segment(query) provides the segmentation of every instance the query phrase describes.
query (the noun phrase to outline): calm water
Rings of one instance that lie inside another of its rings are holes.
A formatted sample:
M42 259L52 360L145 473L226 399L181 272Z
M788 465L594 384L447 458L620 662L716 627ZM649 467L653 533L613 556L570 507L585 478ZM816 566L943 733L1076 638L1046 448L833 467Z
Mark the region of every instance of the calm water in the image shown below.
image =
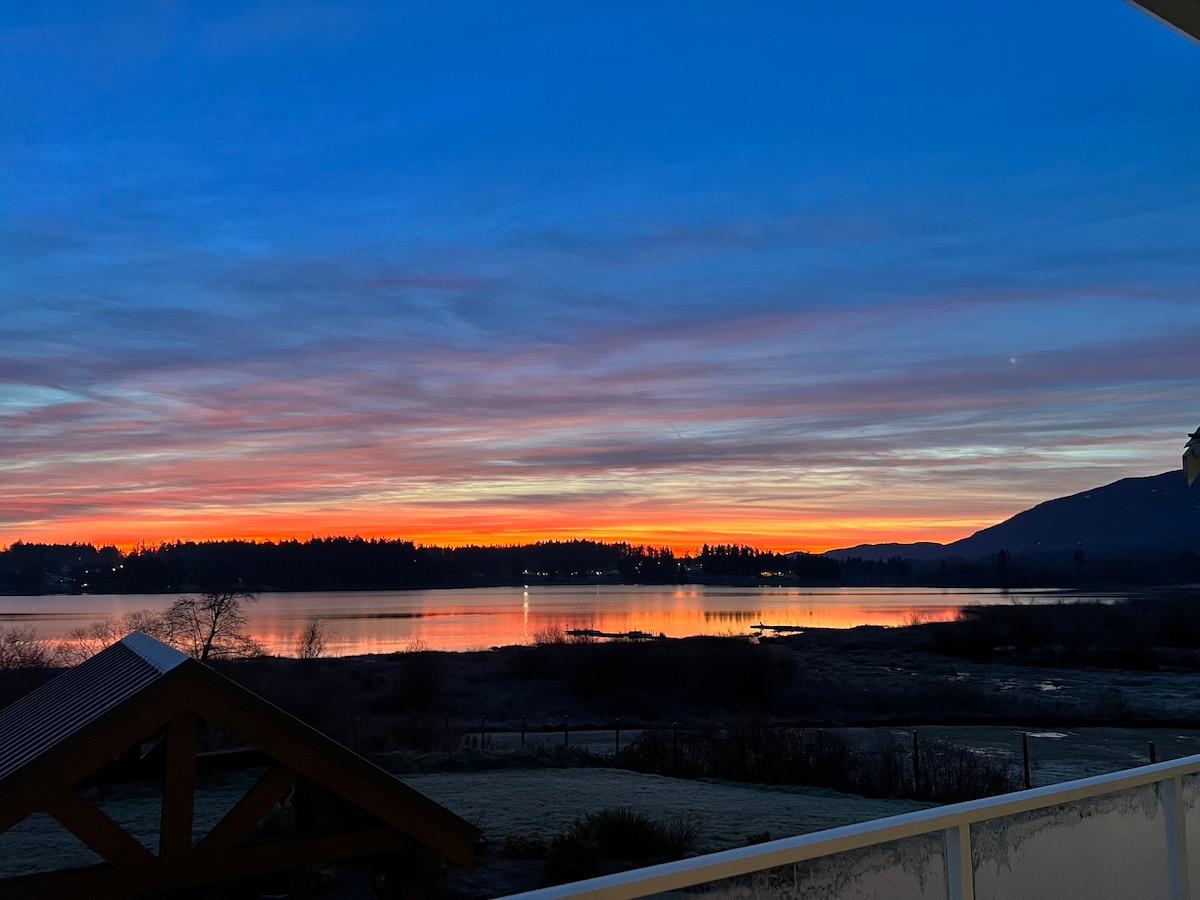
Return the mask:
M927 621L952 619L963 606L972 603L1055 602L1060 595L1053 592L856 588L833 589L712 587L708 586L537 586L444 590L360 592L265 593L249 608L249 630L272 654L291 655L295 635L310 616L320 616L332 634L330 651L337 655L392 652L412 648L463 650L532 642L540 630L585 628L614 633L641 631L669 636L751 634L753 624L846 628L862 624L901 625L918 618ZM60 638L73 628L138 609L165 609L178 595L161 595L59 595L32 597L0 597L0 625L29 624L45 638Z

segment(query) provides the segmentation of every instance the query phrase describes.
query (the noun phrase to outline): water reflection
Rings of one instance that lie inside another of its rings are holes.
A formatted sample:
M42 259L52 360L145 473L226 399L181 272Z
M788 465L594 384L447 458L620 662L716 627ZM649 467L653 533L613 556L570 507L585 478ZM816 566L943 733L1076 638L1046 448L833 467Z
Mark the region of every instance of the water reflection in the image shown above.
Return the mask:
M291 655L296 634L311 616L319 616L331 632L330 651L338 655L396 652L413 646L462 651L531 641L542 630L586 628L611 633L643 632L670 636L751 634L753 624L838 628L867 624L891 626L952 619L968 603L1048 602L1060 596L1052 592L951 591L865 588L821 589L646 586L514 587L466 590L290 593L265 593L248 609L249 629L270 653ZM76 627L139 609L165 609L178 595L125 595L0 597L0 624L32 624L43 637L59 637Z

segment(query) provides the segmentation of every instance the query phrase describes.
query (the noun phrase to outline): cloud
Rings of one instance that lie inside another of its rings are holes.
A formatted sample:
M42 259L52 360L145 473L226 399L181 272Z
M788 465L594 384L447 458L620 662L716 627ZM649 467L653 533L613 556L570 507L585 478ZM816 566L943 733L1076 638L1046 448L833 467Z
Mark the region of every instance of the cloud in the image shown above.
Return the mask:
M713 14L687 19L688 41L660 42L680 24L666 13L553 13L530 25L485 9L464 15L299 5L283 16L268 2L232 14L179 8L66 22L22 12L0 38L0 71L23 76L4 114L4 212L0 214L0 471L17 486L0 499L0 540L144 530L161 536L350 529L511 536L526 528L674 535L718 531L811 541L904 527L910 535L969 528L1113 474L1148 473L1174 464L1197 336L1194 134L1183 87L1194 61L1129 39L1121 12L1089 19L1089 35L1064 58L1058 35L1007 23L1006 38L1046 65L998 76L998 46L959 53L946 20L901 19L931 53L915 68L897 67L892 34L863 49L862 69L811 36L859 28L853 16L807 11L799 38ZM1146 63L1097 82L1092 68L1110 46ZM1157 86L1151 131L1144 102L1127 75ZM890 69L901 74L882 92L863 89ZM1105 102L1078 102L1083 86Z

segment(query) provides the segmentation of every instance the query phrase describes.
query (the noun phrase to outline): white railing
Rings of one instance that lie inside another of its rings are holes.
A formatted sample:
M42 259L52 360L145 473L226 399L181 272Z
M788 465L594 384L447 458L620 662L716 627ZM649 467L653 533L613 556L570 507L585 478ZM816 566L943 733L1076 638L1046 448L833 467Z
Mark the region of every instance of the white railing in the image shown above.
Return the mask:
M979 879L987 882L986 896L1136 897L1191 900L1186 819L1199 814L1200 778L1200 755L1110 774L851 825L514 895L508 900L551 900L555 898L635 898L763 872L792 864L820 860L849 851L882 850L881 845L913 838L923 838L921 888L911 895L974 900ZM887 888L887 867L897 867L902 854L893 853L876 860L871 871L877 893L860 889L839 893L851 879L844 871L836 880L839 890L821 889L818 896L901 896ZM755 887L748 890L710 890L720 896L760 896L772 892ZM788 886L787 896L806 896L805 890ZM1200 822L1193 822L1191 840L1200 839Z

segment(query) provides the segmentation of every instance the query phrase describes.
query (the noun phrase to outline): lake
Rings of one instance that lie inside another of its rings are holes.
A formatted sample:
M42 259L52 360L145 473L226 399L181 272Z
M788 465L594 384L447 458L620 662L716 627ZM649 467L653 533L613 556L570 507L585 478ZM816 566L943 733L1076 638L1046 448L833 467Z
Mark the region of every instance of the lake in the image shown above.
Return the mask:
M965 604L1056 602L1063 594L1057 591L1002 591L998 589L836 588L605 585L601 586L541 586L409 591L264 593L248 608L248 629L271 654L293 655L294 636L311 616L319 616L331 633L330 652L334 655L385 653L417 648L459 651L533 642L539 632L557 629L590 629L610 633L644 632L669 636L752 634L754 624L836 628L873 624L890 626L953 619ZM179 594L155 595L55 595L0 598L0 625L31 625L45 638L59 638L75 627L140 609L164 610Z

